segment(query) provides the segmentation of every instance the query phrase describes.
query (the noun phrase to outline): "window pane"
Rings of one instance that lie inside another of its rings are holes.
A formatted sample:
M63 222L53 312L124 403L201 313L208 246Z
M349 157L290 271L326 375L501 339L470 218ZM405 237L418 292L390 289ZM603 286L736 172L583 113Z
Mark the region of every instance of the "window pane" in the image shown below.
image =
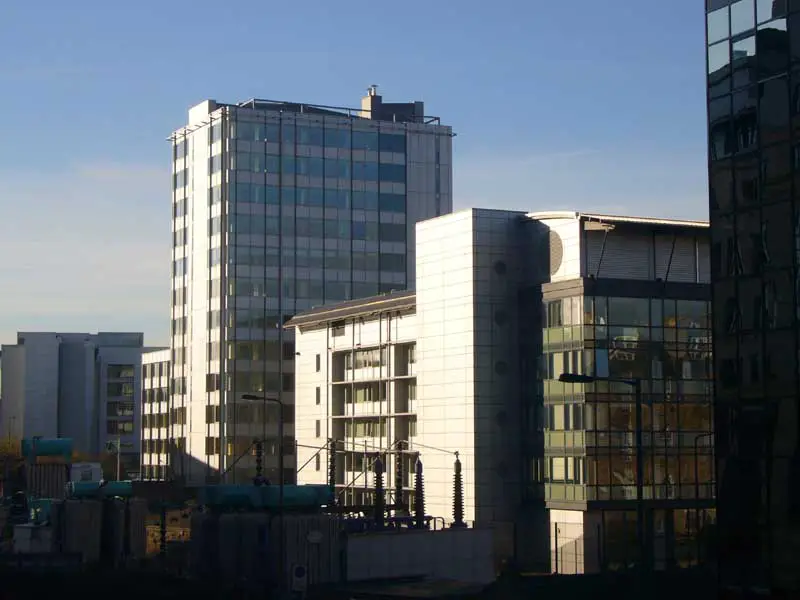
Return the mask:
M757 22L762 23L776 17L783 16L785 13L785 7L782 2L775 2L775 0L757 0Z
M730 34L729 23L729 9L726 7L708 14L707 19L708 43L712 44L727 38Z
M730 47L728 41L724 41L709 47L708 54L708 73L711 75L729 66L730 62L730 55L729 51Z
M740 33L744 32L755 27L755 11L754 0L741 0L733 4L730 9L731 21L731 35L735 36Z

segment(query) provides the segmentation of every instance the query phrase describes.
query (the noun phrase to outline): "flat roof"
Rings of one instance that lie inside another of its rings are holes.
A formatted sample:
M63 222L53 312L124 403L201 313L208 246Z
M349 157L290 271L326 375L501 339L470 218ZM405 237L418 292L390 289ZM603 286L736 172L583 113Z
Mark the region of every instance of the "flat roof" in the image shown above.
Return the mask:
M325 305L299 313L289 320L283 327L290 328L311 327L331 322L393 311L414 309L416 305L416 296L414 291L397 291L370 297Z
M643 225L691 228L699 228L703 229L709 227L709 221L668 219L647 217L608 215L593 213L587 213L576 211L543 211L526 213L526 217L533 220L562 219L573 219L587 221L593 221L612 224L616 223L639 224Z

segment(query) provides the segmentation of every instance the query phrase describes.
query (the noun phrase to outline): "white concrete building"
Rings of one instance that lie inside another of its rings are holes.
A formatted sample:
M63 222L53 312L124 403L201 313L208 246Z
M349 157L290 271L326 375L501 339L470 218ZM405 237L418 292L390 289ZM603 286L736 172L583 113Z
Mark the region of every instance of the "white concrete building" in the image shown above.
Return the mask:
M169 435L171 420L178 425L183 425L185 421L185 408L178 409L171 419L169 390L171 355L169 348L153 348L144 352L142 356L142 391L141 400L142 416L141 457L141 479L146 480L164 480L170 477L170 459L173 455Z
M199 484L225 473L227 482L249 481L254 474L254 461L245 455L229 473L227 467L247 452L254 437L267 438L266 476L277 481L277 412L273 403L242 400L243 394L267 395L285 404L285 448L294 448L294 339L282 326L292 315L315 306L414 286L415 223L452 211L451 129L424 113L423 103L386 103L373 87L357 109L350 109L256 99L233 105L207 100L190 109L188 124L172 135L173 152L172 407L186 409L186 424L173 423L171 435L185 451L187 471L179 473L190 484ZM287 457L285 479L292 481L296 470L294 455Z
M76 451L92 455L114 449L120 443L124 468L138 473L140 438L141 359L143 348L143 333L60 333L20 332L16 344L2 346L2 411L0 415L0 434L18 439L36 436L73 438Z
M386 453L386 484L391 494L390 503L400 500L407 507L412 506L410 473L415 461L417 427L416 402L416 347L417 331L414 292L396 292L380 296L325 307L302 313L287 324L300 330L296 338L298 377L295 394L301 401L296 405L299 483L324 483L328 481L329 440L337 440L337 486L343 500L349 505L368 505L373 501L374 478L371 465L376 452ZM399 460L403 476L398 496L394 474L398 467Z
M386 487L394 492L395 449L401 441L407 451L404 473L410 473L417 451L424 467L426 513L452 520L454 460L457 451L463 466L466 521L494 525L496 544L511 546L520 486L519 430L510 426L519 422L519 407L512 400L518 393L518 342L515 329L519 278L522 257L516 232L524 213L471 209L423 222L417 226L416 291L339 304L299 314L286 325L296 328L297 368L298 464L311 463L298 473L298 482L325 482L327 474L323 455L320 471L311 457L329 436L341 441L347 458L337 482L355 504L369 500L373 476L367 472L372 462L363 458L366 450L389 452ZM405 476L403 493L410 494L414 477ZM341 391L350 388L354 402L348 403ZM362 402L356 394L363 389Z

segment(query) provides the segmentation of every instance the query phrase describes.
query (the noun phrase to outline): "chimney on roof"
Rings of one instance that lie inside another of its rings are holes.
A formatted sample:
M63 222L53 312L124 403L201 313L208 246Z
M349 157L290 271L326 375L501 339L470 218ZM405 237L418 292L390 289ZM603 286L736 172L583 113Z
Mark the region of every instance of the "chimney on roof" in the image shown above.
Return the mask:
M377 92L377 84L373 84L368 87L366 96L362 97L361 106L361 118L378 119L381 112L382 98Z

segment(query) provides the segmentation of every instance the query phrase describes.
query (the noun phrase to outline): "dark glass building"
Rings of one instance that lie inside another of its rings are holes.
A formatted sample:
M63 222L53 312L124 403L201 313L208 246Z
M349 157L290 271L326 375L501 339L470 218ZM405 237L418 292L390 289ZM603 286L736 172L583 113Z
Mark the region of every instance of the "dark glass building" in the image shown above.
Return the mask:
M706 0L710 208L712 247L713 333L715 364L715 420L718 478L718 542L721 584L730 589L764 588L795 590L800 589L800 489L798 483L797 439L800 428L798 405L798 269L800 218L800 152L800 3L796 0Z

